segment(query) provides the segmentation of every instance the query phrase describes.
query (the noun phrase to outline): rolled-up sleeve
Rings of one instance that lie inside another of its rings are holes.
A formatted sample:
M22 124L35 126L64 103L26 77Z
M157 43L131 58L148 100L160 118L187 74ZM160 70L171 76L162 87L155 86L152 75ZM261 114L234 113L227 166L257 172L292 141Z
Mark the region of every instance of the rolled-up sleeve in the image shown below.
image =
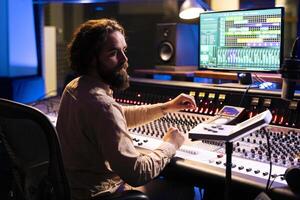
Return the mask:
M141 106L123 106L123 109L128 128L136 127L140 125L145 124L149 122L153 121L164 116L164 113L162 109L162 104L160 103L157 104Z
M131 138L127 129L127 122L124 115L122 107L120 105L111 103L104 109L99 109L97 118L101 119L101 123L94 123L95 130L101 130L96 136L98 146L103 154L112 171L118 174L124 181L133 186L139 186L144 184L157 176L170 161L170 159L174 156L176 149L174 145L170 143L164 142L155 150L148 154L142 154L137 151L134 146ZM152 109L161 109L156 107ZM162 113L158 115L164 115Z

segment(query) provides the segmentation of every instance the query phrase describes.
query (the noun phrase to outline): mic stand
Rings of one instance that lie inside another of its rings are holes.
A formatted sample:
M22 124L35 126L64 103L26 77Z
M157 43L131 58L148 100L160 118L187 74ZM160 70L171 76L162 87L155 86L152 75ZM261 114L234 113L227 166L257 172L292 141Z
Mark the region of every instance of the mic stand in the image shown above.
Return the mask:
M294 94L296 87L296 81L299 80L300 76L300 60L298 57L296 51L297 53L298 42L300 38L300 37L297 37L294 43L292 49L291 56L290 58L286 58L279 71L282 75L283 82L282 83L282 92L281 97L284 99L291 100L294 98Z
M231 198L231 194L230 196L231 191L232 167L232 159L233 147L233 143L230 141L226 141L225 144L226 162L226 168L225 185L225 192L224 194L225 200L230 200Z

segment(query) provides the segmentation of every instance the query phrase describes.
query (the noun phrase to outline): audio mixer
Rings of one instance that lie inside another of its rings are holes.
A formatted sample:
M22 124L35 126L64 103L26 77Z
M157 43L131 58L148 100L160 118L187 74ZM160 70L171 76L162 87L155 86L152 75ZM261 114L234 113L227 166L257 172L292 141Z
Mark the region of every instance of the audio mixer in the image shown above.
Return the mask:
M244 95L245 89L228 88L204 85L197 83L193 83L173 81L161 81L146 79L131 79L131 84L130 88L122 92L114 92L114 99L125 106L140 105L144 105L167 101L175 97L181 93L185 93L195 97L197 108L193 110L185 110L180 112L168 113L161 118L147 124L130 129L131 134L135 146L144 149L154 149L162 143L162 138L170 126L178 129L188 137L188 132L198 124L210 120L222 109L224 105L237 106L245 108L245 112L243 120L247 119L267 109L271 111L273 116L270 125L263 129L252 132L233 143L233 150L232 165L233 179L241 183L248 184L263 190L270 175L273 189L280 188L287 186L286 182L283 175L286 169L292 166L300 166L300 137L299 110L298 103L299 95L295 95L295 100L289 101L280 98L280 93L275 91L264 91L255 89L251 89ZM226 159L224 146L224 142L220 141L206 140L187 140L183 146L178 150L175 156L181 160L175 163L187 169L191 168L193 172L200 174L205 173L212 173L211 178L216 175L225 177L225 171ZM50 117L54 124L57 113L59 102L59 97L54 97L41 101L35 102L34 106L46 113ZM267 133L269 136L271 154L269 155L267 140ZM288 192L284 199L292 199L293 195ZM271 176L270 173L270 159L273 164Z

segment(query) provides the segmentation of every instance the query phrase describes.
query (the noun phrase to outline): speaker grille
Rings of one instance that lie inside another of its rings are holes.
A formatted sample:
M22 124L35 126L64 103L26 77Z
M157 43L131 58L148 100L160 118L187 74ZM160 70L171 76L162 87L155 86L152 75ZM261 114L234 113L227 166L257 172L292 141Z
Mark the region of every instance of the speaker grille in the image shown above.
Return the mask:
M158 53L159 51L159 57L163 62L167 62L171 60L174 55L174 49L173 45L169 42L165 42L167 41L163 42L159 45Z

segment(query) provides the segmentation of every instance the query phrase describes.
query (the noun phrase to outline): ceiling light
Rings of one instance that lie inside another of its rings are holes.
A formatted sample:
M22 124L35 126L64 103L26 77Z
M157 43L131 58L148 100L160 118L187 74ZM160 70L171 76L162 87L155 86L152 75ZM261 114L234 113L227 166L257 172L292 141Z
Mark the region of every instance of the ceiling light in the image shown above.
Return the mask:
M208 9L208 7L205 3L200 0L199 1L195 0L185 0L182 5L180 9L179 16L180 18L185 19L194 19L200 16L198 15Z

